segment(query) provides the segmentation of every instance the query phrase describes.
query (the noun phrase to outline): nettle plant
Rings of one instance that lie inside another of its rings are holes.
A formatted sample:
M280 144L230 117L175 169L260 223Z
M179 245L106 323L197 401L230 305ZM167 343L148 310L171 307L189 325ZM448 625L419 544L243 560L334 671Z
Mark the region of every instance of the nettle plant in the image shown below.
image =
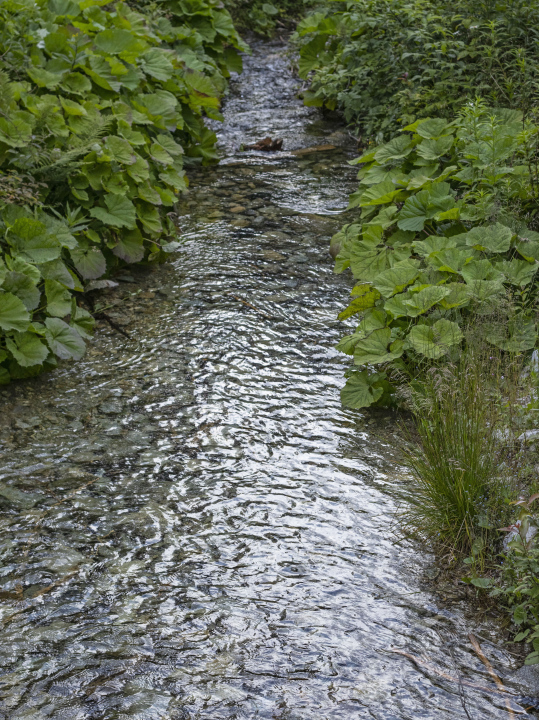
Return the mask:
M300 50L299 73L310 85L304 96L306 104L341 110L347 121L355 124L364 136L388 137L398 128L428 113L438 117L453 117L467 98L481 96L494 106L516 107L529 112L536 106L539 60L537 43L538 7L523 0L489 3L473 0L446 2L442 0L346 0L346 2L331 2L299 23L295 38Z
M169 215L178 193L187 187L183 163L215 161L215 136L204 124L204 115L219 119L219 100L231 70L242 70L238 51L245 48L220 0L171 0L145 5L140 13L122 1L112 4L102 0L7 0L0 4L0 219L0 382L37 372L59 358L78 358L84 353L84 339L91 330L92 318L73 299L73 293L82 292L86 283L110 274L119 264L156 261L178 245L169 241L176 234Z
M413 376L418 369L459 352L463 341L463 328L470 315L484 314L480 327L488 342L505 351L517 353L533 349L537 340L534 307L539 255L539 233L528 228L533 225L537 183L534 161L537 127L523 121L519 112L510 110L488 110L480 101L465 108L456 121L450 123L442 119L424 119L416 122L386 144L368 151L352 163L361 164L359 190L351 196L351 207L361 207L361 223L345 226L331 241L337 253L335 271L342 272L349 267L356 281L350 305L338 316L342 320L358 315L360 320L354 332L341 339L337 349L352 356L358 369L350 371L341 397L347 406L359 408L387 401L395 369ZM372 366L381 366L377 373Z

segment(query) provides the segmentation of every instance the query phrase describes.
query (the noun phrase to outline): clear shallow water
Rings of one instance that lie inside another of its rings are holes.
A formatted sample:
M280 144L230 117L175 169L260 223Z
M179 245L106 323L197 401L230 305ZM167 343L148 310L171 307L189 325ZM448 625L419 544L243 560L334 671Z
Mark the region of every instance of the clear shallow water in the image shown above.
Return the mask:
M329 237L349 216L343 211L356 174L344 161L354 152L346 133L295 99L296 86L279 45L257 44L243 76L233 82L220 135L223 164L193 174L192 188L178 209L186 243L169 265L125 281L109 297L110 315L132 335L129 340L103 327L84 360L47 376L2 390L0 426L0 540L1 564L0 718L182 719L401 720L466 718L462 695L473 720L509 717L502 698L448 681L431 668L493 689L486 671L466 640L470 630L495 640L493 628L467 623L458 593L445 599L431 595L420 582L427 560L418 548L391 533L403 475L393 451L397 443L391 415L367 416L341 409L339 398L344 362L332 348L342 331L335 319L348 293L347 279L334 276L327 252ZM283 154L236 153L241 142L253 142L268 134L285 138ZM482 639L484 650L504 679L512 671L511 657ZM332 152L294 156L287 151L329 143L339 146ZM394 647L425 659L425 668L389 651Z

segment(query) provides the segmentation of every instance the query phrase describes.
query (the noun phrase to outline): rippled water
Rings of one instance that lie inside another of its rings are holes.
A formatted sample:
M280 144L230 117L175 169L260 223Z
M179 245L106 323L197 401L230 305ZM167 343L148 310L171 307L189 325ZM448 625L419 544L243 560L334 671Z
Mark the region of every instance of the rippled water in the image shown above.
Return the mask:
M397 444L392 417L345 411L338 402L344 364L333 348L341 330L335 320L348 292L348 279L334 276L327 250L329 237L346 219L346 195L354 186L354 171L345 162L355 150L345 131L295 99L296 87L280 45L258 44L243 76L233 82L220 135L223 164L193 174L192 188L179 209L186 244L169 265L124 279L119 289L105 298L111 317L130 334L130 340L104 326L82 362L2 391L0 509L2 627L0 651L0 718L274 719L309 720L368 718L383 720L466 718L463 701L474 720L510 717L486 671L466 639L470 629L480 634L485 651L503 678L512 672L511 657L487 641L496 637L489 625L467 624L458 588L442 597L432 596L420 580L429 560L418 547L392 534L393 515L404 478L392 450ZM267 135L284 137L283 154L237 153L240 142L253 142ZM295 155L289 151L331 143L336 150ZM396 648L423 659L425 666L390 651ZM458 675L465 681L461 686L440 674Z

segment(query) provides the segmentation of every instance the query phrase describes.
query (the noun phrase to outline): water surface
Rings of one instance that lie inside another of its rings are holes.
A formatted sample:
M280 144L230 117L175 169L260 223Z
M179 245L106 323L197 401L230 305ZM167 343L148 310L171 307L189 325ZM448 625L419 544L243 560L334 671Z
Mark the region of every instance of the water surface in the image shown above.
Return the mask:
M504 700L496 694L451 682L441 672L493 690L490 678L466 638L470 629L481 635L484 650L501 676L508 677L513 665L510 655L496 647L494 627L465 619L466 602L457 587L444 598L430 594L421 577L430 560L419 547L394 535L394 514L406 476L399 465L393 417L343 410L338 397L347 360L332 349L343 330L335 318L350 291L349 279L333 275L327 251L330 236L347 219L346 196L355 186L355 170L346 164L356 148L345 130L296 99L297 87L280 44L256 44L243 76L233 80L220 133L221 166L192 172L192 187L178 207L185 245L164 268L124 275L117 290L102 298L112 319L129 333L130 339L103 325L82 362L2 390L0 508L2 627L0 649L0 717L12 719L156 719L419 720L508 718ZM268 135L285 139L282 154L240 153L238 148ZM334 150L301 154L290 151L332 143ZM423 659L425 666L390 651L396 648Z

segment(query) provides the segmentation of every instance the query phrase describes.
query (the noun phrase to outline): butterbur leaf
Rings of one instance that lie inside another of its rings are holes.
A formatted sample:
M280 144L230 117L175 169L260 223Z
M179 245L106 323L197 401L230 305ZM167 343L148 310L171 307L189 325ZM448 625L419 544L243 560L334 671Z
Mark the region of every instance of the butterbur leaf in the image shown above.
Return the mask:
M45 336L48 344L53 353L61 359L73 359L78 360L84 355L85 349L85 344L78 332L63 321L57 318L46 318L45 323L46 327Z
M87 311L73 303L74 305L71 315L71 324L82 337L88 339L92 337L92 333L95 325L95 321L91 314Z
M533 319L519 318L508 321L507 325L491 325L487 330L486 337L487 341L504 351L514 353L518 353L533 349L537 342L537 336L536 327Z
M439 302L444 309L450 309L459 307L463 307L469 304L470 300L470 295L468 287L463 283L449 283L445 286L450 292Z
M45 292L47 300L47 312L51 315L57 317L63 317L71 312L71 303L72 297L68 290L60 283L54 280L45 280Z
M341 391L341 398L343 405L356 409L359 409L370 406L380 399L383 393L383 387L374 387L374 380L367 371L354 372L348 379L345 385Z
M342 321L355 314L363 311L374 306L376 301L380 298L380 293L374 289L371 290L354 299L347 308L338 315L338 319Z
M397 160L405 157L410 153L413 148L413 143L411 137L408 135L399 135L391 140L376 151L374 155L374 159L381 164L385 163L389 160Z
M380 293L383 297L388 298L397 293L402 292L406 286L412 283L417 277L419 272L415 264L408 261L404 261L384 271L377 275L373 282L374 286Z
M503 274L507 283L520 287L523 287L529 284L538 271L539 265L537 262L532 264L528 262L519 260L514 258L509 261L505 260L496 264L496 269L500 270Z
M473 246L481 250L486 250L495 253L504 253L509 250L513 233L509 228L497 222L496 224L487 226L476 227L469 231L466 236L466 241L467 245Z
M141 65L144 72L154 78L163 82L165 82L171 78L174 72L174 68L167 55L166 51L158 48L152 48L144 53L141 57Z
M365 206L385 204L389 202L401 192L402 188L396 188L394 184L389 180L370 187L364 191L361 197L360 206L364 207Z
M429 119L419 122L415 128L415 132L422 137L428 139L432 139L437 138L443 135L447 135L452 132L452 128L450 128L448 122L439 118L434 119Z
M390 328L385 328L374 331L364 339L358 341L355 346L354 355L354 361L356 365L377 364L388 362L397 358L403 354L403 345L402 341L396 341L388 348L391 338L391 332Z
M108 54L119 54L135 50L139 47L139 43L134 35L127 30L115 28L105 30L97 34L94 39L95 44L99 49Z
M133 263L140 262L144 256L144 252L143 239L141 234L137 229L123 234L119 238L118 244L111 250L116 256L129 263Z
M424 325L416 325L410 331L407 338L410 344L413 348L417 352L431 359L437 359L446 354L449 348L454 345L460 343L462 337L462 333L458 325L444 318L434 323L432 326Z
M107 150L112 158L117 162L124 165L133 165L136 161L137 157L128 141L119 137L110 135L107 139L105 145Z
M426 312L432 307L438 303L450 294L450 289L443 286L431 286L419 291L410 293L410 299L404 301L405 305L409 307L408 316L415 317Z
M133 204L128 198L110 193L105 196L106 209L102 207L95 207L90 210L90 214L105 224L120 228L124 227L133 230L136 226L136 219L135 208Z
M36 309L39 304L41 294L34 281L27 274L11 271L7 273L3 283L2 289L18 297L29 311Z
M415 148L418 155L426 160L436 160L450 151L455 139L451 136L445 136L437 139L425 139Z
M16 333L13 339L7 338L6 345L15 359L21 367L29 367L42 364L50 353L47 347L38 336L30 332Z
M22 332L26 331L30 322L30 316L28 311L23 303L19 298L12 294L7 292L0 292L0 327L4 330L14 330Z

